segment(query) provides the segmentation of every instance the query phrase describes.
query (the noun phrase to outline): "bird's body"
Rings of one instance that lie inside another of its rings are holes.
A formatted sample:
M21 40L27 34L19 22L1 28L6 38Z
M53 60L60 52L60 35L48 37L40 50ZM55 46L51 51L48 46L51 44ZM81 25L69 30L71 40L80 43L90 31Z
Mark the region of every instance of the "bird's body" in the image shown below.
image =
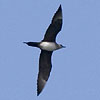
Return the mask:
M50 42L41 42L39 45L42 50L51 51L52 51L56 50L60 48L60 45L56 44L58 43Z
M54 15L52 21L47 30L45 34L44 39L40 42L23 42L25 43L29 46L37 47L41 49L41 51L39 61L39 70L37 82L37 95L39 95L43 89L49 77L51 70L52 67L51 58L53 51L64 47L65 46L60 45L62 44L57 44L56 41L56 37L58 33L61 29L62 25L62 10L61 5L60 5L57 11Z

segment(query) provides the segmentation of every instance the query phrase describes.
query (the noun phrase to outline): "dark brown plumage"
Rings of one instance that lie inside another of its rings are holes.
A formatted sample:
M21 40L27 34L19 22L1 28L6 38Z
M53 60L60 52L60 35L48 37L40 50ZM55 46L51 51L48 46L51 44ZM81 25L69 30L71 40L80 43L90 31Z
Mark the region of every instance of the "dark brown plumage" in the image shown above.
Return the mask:
M49 77L51 70L52 66L51 62L51 58L52 52L48 51L46 51L42 50L40 55L39 64L39 70L37 84L37 94L38 96L44 87Z
M39 70L37 82L37 95L39 95L43 89L49 77L52 65L51 62L51 58L52 52L48 51L41 50L41 52L39 62ZM56 41L56 37L58 33L61 29L62 25L62 10L61 5L60 5L57 11L54 15L52 21L47 30L43 40L41 41L54 42Z
M25 43L29 46L36 47L40 48L41 50L39 61L39 69L37 83L37 95L39 95L42 91L50 75L51 69L52 67L51 58L53 51L61 48L63 48L65 47L60 44L57 44L56 41L56 37L59 31L61 30L62 26L62 11L61 4L58 9L54 15L52 19L51 23L48 28L45 34L44 39L40 42L23 42Z
M62 10L61 5L60 5L57 11L54 15L51 23L48 28L44 37L43 41L54 42L56 41L56 37L59 31L61 30L62 26Z

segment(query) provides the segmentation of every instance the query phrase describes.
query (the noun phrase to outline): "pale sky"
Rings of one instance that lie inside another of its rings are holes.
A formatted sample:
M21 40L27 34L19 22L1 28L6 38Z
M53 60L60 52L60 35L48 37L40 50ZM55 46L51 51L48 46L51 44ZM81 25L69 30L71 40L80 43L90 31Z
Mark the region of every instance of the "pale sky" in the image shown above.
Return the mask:
M0 0L0 100L100 100L100 0ZM52 69L51 74L47 83L44 89L38 98L36 92L37 85L37 81L38 67L40 50L36 48L29 47L22 42L27 41L40 41L42 40L46 30L49 25L54 14L58 8L60 4L62 5L63 17L63 24L62 29L57 38L57 42L66 46L65 49L58 50L53 53L52 60Z

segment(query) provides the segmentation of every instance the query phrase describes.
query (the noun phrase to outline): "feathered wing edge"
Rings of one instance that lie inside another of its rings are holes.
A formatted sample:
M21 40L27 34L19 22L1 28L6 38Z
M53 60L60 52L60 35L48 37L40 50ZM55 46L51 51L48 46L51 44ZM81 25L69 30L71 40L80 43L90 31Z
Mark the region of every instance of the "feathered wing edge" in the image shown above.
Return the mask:
M52 21L48 28L46 32L43 40L41 41L55 42L56 41L56 37L60 30L61 30L62 26L62 9L61 4L58 9L54 15L52 19Z
M49 77L51 70L52 66L51 61L52 52L48 51L41 50L41 52L39 62L39 70L37 82L37 96L41 93Z

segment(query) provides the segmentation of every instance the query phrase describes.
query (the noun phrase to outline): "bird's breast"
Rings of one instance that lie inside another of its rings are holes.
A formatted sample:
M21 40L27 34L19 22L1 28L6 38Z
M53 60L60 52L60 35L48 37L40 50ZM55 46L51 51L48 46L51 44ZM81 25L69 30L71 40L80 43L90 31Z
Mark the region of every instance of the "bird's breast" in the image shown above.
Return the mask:
M39 45L42 50L51 51L57 50L58 48L57 44L53 42L41 42L40 45Z

